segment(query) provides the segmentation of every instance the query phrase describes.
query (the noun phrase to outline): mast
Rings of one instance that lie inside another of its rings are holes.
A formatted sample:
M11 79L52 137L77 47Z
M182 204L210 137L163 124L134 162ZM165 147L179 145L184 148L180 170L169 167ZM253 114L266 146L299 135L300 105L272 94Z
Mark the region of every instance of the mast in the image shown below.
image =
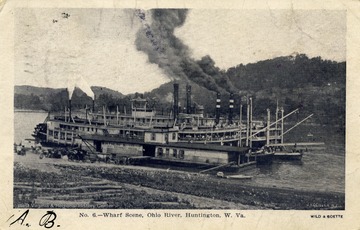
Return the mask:
M250 142L249 144L251 149L252 147L252 137L253 137L252 133L253 117L253 110L252 97L250 97L250 117L249 128Z
M270 143L270 109L267 109L267 121L266 136L266 145L268 146Z
M117 124L119 124L119 109L117 104L117 109L116 113L117 117Z
M85 109L86 115L86 120L88 120L88 109L87 104Z
M283 110L282 113L282 118L279 119L281 120L283 121L286 117L287 117L298 111L300 109L295 109L295 110L284 116L283 115ZM252 136L254 136L259 133L266 130L266 126L265 128L263 128L257 131L256 133L252 134ZM276 123L274 122L269 125L272 126Z
M279 135L278 130L278 116L279 112L278 103L278 99L276 105L275 119L276 123L275 124L275 143L277 143L278 139L278 133Z
M240 101L240 107L239 122L239 144L240 148L242 145L241 141L242 142L241 138L242 140L242 125L241 127L242 123L242 108L241 99Z
M249 101L248 97L246 98L247 102L247 116L246 131L246 146L249 146L249 128L250 114Z
M281 136L283 137L285 134L289 132L293 129L298 126L305 121L313 116L313 114L312 114L308 116L299 122L294 125L294 126L287 130L288 131L283 132Z
M105 106L103 106L103 116L104 124L106 127L106 117Z
M284 125L284 110L285 109L281 108L281 143L285 142L284 141L283 139Z

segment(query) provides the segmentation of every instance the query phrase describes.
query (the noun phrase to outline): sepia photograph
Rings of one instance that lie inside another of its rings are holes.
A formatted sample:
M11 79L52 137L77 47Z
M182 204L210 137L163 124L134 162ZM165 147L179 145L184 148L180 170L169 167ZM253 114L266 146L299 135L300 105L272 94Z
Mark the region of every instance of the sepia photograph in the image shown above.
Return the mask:
M14 13L14 81L13 107L14 125L13 199L13 209L87 209L246 210L345 210L345 126L346 84L346 10L250 9L157 9L48 8L15 8ZM181 217L207 217L201 212L183 212Z

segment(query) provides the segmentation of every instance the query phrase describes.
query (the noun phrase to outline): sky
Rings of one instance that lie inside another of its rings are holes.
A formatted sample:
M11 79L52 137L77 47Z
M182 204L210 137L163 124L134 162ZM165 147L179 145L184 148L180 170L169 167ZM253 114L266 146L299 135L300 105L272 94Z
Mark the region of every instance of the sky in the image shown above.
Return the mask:
M193 11L188 15L187 20L183 27L176 31L176 35L182 39L193 51L193 57L199 59L208 54L215 60L217 66L224 69L241 64L246 64L281 56L286 56L298 53L304 53L311 57L321 56L322 58L337 61L345 61L346 57L346 16L345 11L306 10L209 10L203 11Z
M134 17L134 11L130 9L68 9L22 8L15 11L15 84L57 88L79 86L85 89L93 85L107 87L125 94L129 93L149 91L170 80L163 70L156 65L149 63L147 55L137 50L135 44L136 32L143 27L138 17ZM346 61L346 16L345 11L318 10L314 11L271 10L190 10L183 26L175 30L175 35L182 40L184 44L188 46L193 58L198 59L209 54L219 68L224 69L241 64L246 64L281 56L295 55L297 53L304 53L310 57L320 56L324 59L339 61ZM68 13L68 17L61 13Z

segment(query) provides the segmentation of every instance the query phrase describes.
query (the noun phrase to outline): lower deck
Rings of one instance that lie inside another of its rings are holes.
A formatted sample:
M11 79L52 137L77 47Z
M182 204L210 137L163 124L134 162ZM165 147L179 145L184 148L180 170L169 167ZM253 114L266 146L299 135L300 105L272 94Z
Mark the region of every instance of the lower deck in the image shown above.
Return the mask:
M177 161L193 163L212 164L216 165L234 162L239 165L248 162L248 160L245 155L249 148L244 148L229 146L225 146L209 144L170 143L165 144L153 143L147 143L139 141L126 139L122 139L110 137L90 135L82 136L82 141L81 148L86 151L100 152L100 153L112 155L116 157L135 157L144 156L169 161Z

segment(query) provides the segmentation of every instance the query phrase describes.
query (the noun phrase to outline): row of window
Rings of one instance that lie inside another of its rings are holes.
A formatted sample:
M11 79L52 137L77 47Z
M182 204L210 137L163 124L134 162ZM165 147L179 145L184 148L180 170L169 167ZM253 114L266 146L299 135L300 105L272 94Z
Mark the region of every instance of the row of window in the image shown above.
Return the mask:
M59 129L72 130L88 131L89 133L90 129L92 131L96 130L94 131L97 132L97 128L91 127L92 128L88 127L79 127L77 126L63 125L58 126L61 128Z
M183 159L184 159L185 151L181 149L180 150L174 149L172 149L172 153L170 155L170 150L169 148L165 148L165 153L163 148L158 148L158 154L156 154L160 157L170 157L170 156L174 158Z
M60 129L71 130L79 130L79 127L77 126L64 125L60 124L59 127Z
M151 140L155 141L156 139L156 133L151 133ZM176 134L174 131L172 134L172 140L176 140ZM167 133L165 135L165 141L168 141L169 139L169 137Z
M55 131L49 130L49 134L47 135L52 136L55 138L53 139L59 139L59 132L57 131ZM72 133L67 133L66 138L66 140L70 140L71 142L72 138ZM65 134L64 132L60 132L60 136L60 140L65 140Z
M121 135L132 136L143 136L143 132L134 131L124 130L119 130L119 134Z
M148 123L152 120L149 118L136 118L137 123L138 122L142 121L144 123ZM119 117L120 122L121 121L125 121L124 120L128 122L130 121L134 121L134 118L130 117ZM170 121L166 119L153 119L152 122L155 122L160 123L160 122L164 123ZM116 120L117 118L112 116L110 117L106 117L107 120ZM103 119L103 117L98 117L98 119Z

